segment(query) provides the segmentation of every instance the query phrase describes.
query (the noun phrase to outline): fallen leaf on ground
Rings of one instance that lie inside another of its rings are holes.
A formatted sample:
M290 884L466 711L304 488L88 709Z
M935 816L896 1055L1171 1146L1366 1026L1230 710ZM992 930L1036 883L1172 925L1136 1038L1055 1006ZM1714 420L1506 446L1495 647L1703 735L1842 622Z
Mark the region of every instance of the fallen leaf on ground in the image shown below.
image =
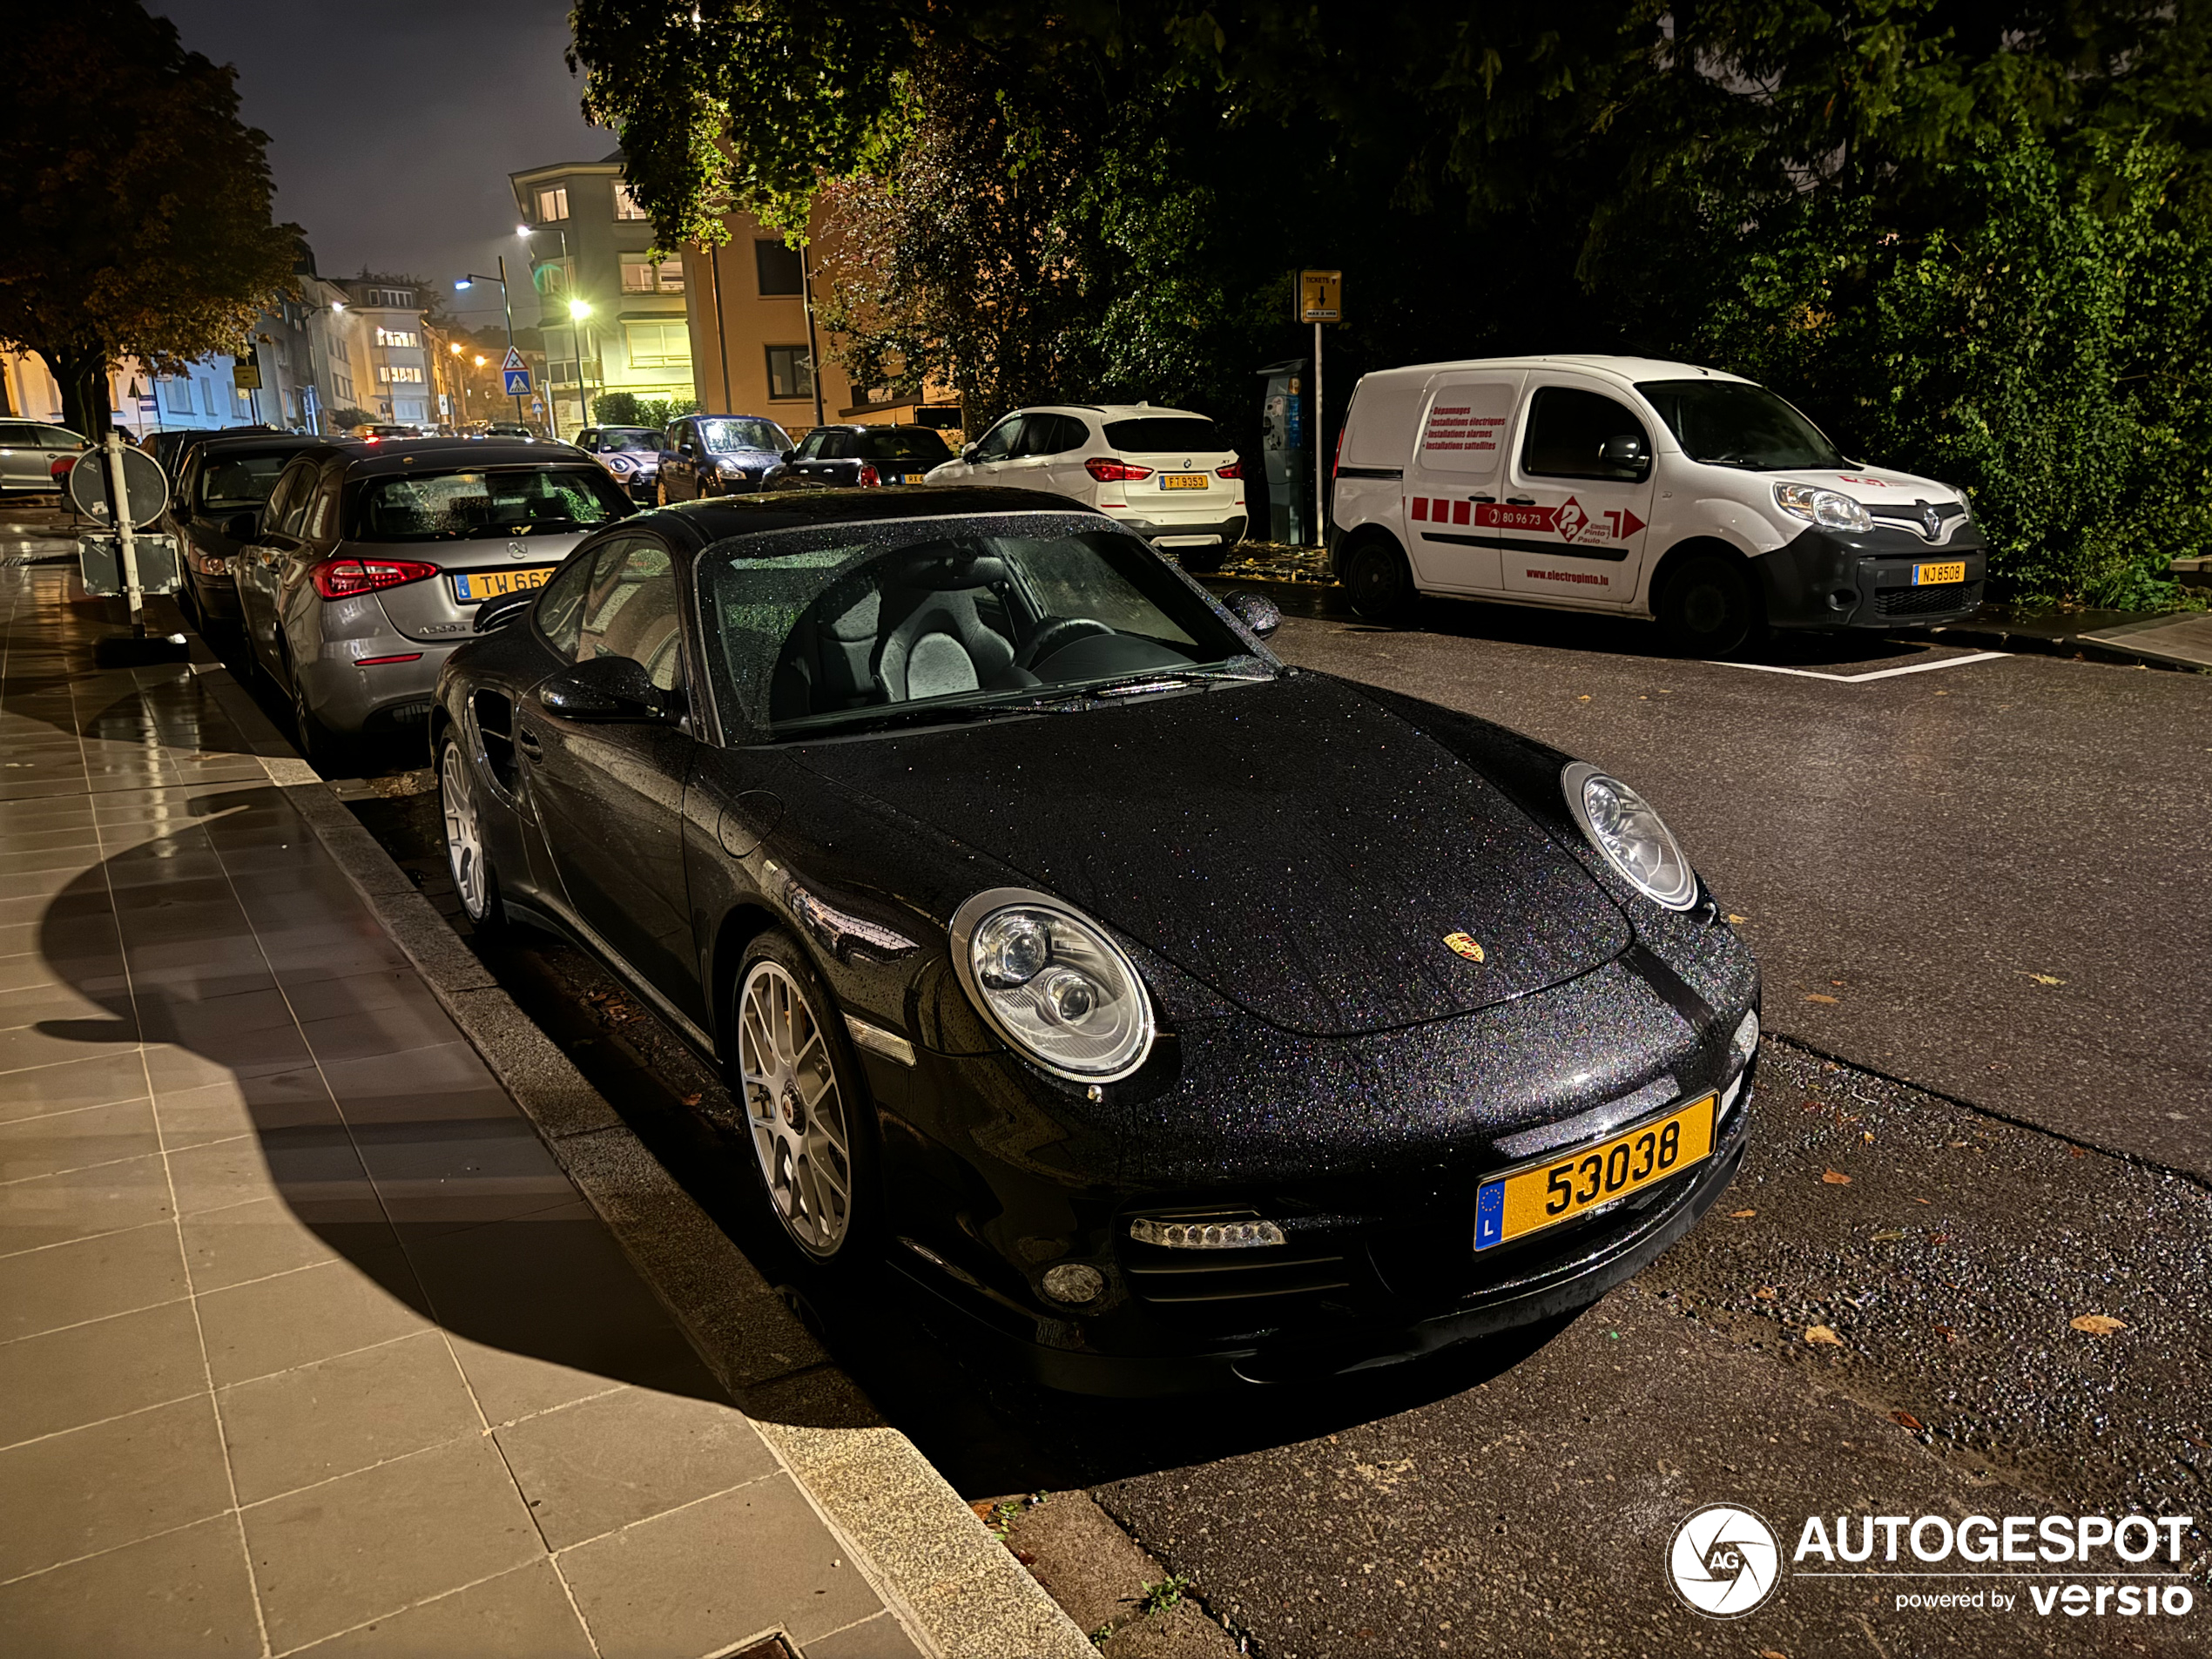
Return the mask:
M1727 915L1727 921L1732 925L1740 925L1747 921L1749 918L1745 916L1731 913Z
M1807 1328L1804 1339L1810 1344L1842 1346L1844 1341L1832 1329L1825 1325L1815 1325Z
M1847 1185L1851 1184L1851 1177L1841 1172L1831 1169L1824 1171L1821 1178L1823 1184L1833 1185Z
M1862 1131L1862 1142L1866 1144L1873 1144L1875 1138L1874 1134L1871 1131Z
M1934 1325L1934 1329L1944 1336L1947 1342L1959 1340L1957 1332L1952 1327L1939 1323Z
M1883 1230L1871 1235L1872 1241L1877 1242L1895 1241L1901 1240L1904 1237L1902 1231L1890 1230Z
M692 1092L681 1097L681 1103L687 1107L693 1107L699 1104L703 1097L702 1092Z
M1813 993L1805 995L1804 1001L1810 1003L1833 1005L1838 1003L1839 999L1824 994Z
M1771 1286L1759 1286L1754 1293L1757 1298L1764 1299L1777 1299L1779 1293Z
M2062 985L2067 982L2061 978L2040 973L2027 972L2023 974L2037 984L2047 986L2056 986Z
M1926 1198L1915 1197L1913 1202L1924 1205L1932 1205L1932 1201Z
M1757 1213L1756 1210L1747 1208L1730 1212L1730 1219L1746 1219L1754 1217Z
M1840 979L1831 979L1831 982L1833 987L1844 987L1848 982Z
M1577 698L1578 702L1587 703L1592 700L1589 694L1581 694Z
M1789 1659L1788 1656L1777 1649L1760 1649L1758 1659Z
M1893 1410L1891 1414L1893 1420L1910 1430L1918 1431L1924 1427L1923 1423L1910 1413L1901 1410Z
M2124 1322L2114 1317L2101 1314L2084 1314L2069 1321L2070 1328L2099 1337L2108 1336L2128 1328Z

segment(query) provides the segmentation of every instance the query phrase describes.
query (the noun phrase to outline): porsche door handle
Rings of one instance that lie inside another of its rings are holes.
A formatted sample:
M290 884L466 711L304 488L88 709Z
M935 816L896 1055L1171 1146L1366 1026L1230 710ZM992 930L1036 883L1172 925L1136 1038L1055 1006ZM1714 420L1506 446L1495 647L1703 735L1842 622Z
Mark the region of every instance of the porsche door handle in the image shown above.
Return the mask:
M534 761L542 760L543 752L540 740L527 726L517 724L516 733L516 746L526 757Z

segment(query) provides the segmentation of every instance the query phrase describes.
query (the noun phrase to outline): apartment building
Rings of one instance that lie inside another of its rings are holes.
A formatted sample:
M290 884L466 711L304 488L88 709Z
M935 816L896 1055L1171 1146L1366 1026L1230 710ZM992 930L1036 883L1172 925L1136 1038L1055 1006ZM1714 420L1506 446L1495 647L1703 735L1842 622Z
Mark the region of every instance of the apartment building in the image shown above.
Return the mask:
M570 434L591 422L590 400L618 390L652 399L694 397L691 341L686 322L685 267L683 261L651 260L652 228L624 181L620 151L597 161L550 164L509 175L518 216L517 238L535 295L535 320L546 353L550 413L559 431ZM531 296L516 285L513 303L518 328L529 321Z

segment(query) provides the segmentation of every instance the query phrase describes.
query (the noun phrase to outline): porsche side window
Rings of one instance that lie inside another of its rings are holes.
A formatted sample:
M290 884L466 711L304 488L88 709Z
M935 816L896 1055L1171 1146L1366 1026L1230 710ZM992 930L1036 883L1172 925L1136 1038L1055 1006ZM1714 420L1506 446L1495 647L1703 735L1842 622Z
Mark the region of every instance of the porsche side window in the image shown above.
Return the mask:
M573 660L579 636L583 607L597 559L593 554L572 561L547 583L534 608L536 622L550 645L566 660Z
M629 658L646 667L658 690L668 691L675 685L681 658L678 650L678 613L671 556L660 543L639 538L610 544L601 552L583 608L577 651L578 662L611 656Z

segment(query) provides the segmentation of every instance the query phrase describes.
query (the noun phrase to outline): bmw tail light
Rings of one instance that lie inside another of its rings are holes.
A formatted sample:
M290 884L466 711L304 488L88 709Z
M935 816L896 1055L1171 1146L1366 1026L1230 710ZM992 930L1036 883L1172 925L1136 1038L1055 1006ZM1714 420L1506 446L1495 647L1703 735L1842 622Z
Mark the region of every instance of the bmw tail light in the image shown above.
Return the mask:
M880 484L880 477L871 462L862 462L859 468L858 482L862 487L875 487Z
M374 592L433 577L439 574L439 566L423 562L342 557L325 561L314 568L311 577L316 590L324 599L333 600Z
M1217 476L1227 480L1240 480L1242 476L1241 462L1233 462L1217 469Z
M1152 475L1152 469L1132 465L1112 458L1096 457L1084 462L1085 470L1097 482L1103 483L1135 482Z

